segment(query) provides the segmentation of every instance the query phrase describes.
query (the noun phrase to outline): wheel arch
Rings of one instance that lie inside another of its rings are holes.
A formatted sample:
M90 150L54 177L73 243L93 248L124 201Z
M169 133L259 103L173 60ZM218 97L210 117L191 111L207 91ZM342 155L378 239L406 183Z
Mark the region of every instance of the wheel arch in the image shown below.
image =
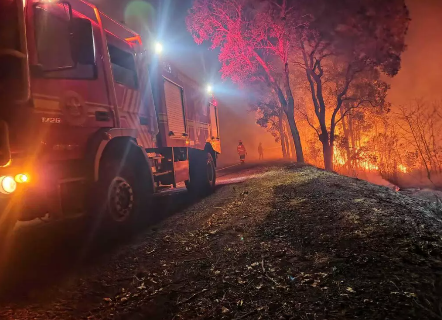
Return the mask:
M116 158L124 157L134 162L139 172L143 174L148 181L150 187L154 190L153 178L149 159L143 149L137 145L136 138L136 132L131 129L112 129L108 130L101 130L90 139L87 156L92 178L94 182L98 181L103 166L103 162L107 157Z
M104 162L107 159L115 159L122 160L123 163L128 163L135 166L135 170L140 173L148 184L150 190L154 191L154 186L150 163L146 153L137 145L136 140L132 137L126 137L122 136L110 140L106 145L101 155L98 165L98 180L102 175L102 171L104 167Z

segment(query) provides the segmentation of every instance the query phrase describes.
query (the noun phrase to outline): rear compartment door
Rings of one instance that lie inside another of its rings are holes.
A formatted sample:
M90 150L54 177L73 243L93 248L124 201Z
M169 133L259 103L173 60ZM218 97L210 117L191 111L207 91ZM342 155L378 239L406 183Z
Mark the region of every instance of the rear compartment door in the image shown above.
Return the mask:
M175 137L182 137L185 132L185 122L183 102L183 89L177 85L166 79L164 79L164 86L165 100L169 133L173 132L172 138Z
M212 139L216 139L219 138L218 123L218 117L216 108L213 104L209 104L210 119L211 129L211 134L210 138Z

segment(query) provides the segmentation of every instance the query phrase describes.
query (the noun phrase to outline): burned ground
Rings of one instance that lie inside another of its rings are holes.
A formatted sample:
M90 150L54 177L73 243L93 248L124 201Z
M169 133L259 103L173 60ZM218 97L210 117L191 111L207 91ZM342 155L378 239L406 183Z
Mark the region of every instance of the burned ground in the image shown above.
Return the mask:
M25 299L4 299L0 308L0 318L11 319L303 319L442 319L442 295L442 215L436 205L361 181L318 170L311 166L258 167L225 177L222 186L217 192L149 229L81 271L56 284L35 291Z

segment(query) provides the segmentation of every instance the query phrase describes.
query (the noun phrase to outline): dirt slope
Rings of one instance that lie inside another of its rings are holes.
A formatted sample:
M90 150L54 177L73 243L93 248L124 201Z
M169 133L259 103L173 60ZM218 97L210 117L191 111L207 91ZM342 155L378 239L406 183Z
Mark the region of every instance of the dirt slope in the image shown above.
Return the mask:
M139 236L132 244L124 245L110 259L87 270L83 274L55 287L34 294L30 302L0 305L0 318L11 319L278 319L442 319L442 215L437 208L427 202L405 196L382 187L308 167L288 167L256 168L246 174L250 179L229 180L213 195Z

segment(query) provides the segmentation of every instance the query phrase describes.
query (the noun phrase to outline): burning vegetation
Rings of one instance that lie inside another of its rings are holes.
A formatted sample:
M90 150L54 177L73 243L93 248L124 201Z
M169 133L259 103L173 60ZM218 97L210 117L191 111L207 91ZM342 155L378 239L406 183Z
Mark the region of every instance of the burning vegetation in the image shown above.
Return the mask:
M221 75L248 89L250 110L256 112L258 124L267 128L281 145L284 156L296 155L297 161L311 163L320 167L350 175L357 175L363 171L375 171L399 186L407 185L404 175L412 176L433 187L442 187L438 177L441 173L442 154L441 113L439 104L423 101L417 101L406 106L392 105L386 100L390 86L386 78L395 76L401 68L401 55L406 50L405 40L410 20L408 10L404 0L389 1L367 0L357 2L344 0L337 1L269 0L256 1L246 0L195 0L187 18L188 28L197 43L210 42L213 49L220 48Z

